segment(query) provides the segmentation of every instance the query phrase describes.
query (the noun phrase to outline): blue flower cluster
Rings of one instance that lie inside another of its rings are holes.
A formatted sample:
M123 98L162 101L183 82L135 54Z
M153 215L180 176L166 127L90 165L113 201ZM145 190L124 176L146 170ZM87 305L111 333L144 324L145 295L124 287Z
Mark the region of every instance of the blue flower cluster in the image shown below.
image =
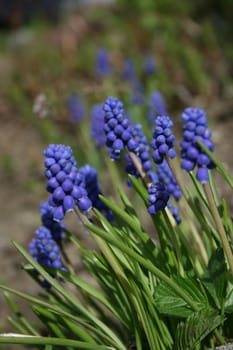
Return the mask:
M92 206L97 209L104 214L109 221L113 221L113 215L110 209L100 200L99 195L102 194L98 180L97 172L94 168L89 165L84 165L86 166L80 167L79 172L83 175L84 179L85 187L87 191L88 196L92 202Z
M91 114L91 138L94 140L96 147L100 147L106 143L106 136L104 130L104 114L103 107L101 104L97 104L93 106Z
M152 215L154 215L160 210L164 209L166 206L168 202L170 196L168 191L166 190L166 186L162 183L153 183L149 186L148 191L149 195L148 198L150 205L148 208L148 212Z
M198 181L202 183L206 183L209 179L208 169L212 169L214 165L210 158L201 150L197 143L197 140L201 141L212 153L214 150L214 146L211 140L211 132L208 128L208 124L206 114L204 110L198 108L190 107L185 109L180 118L184 121L183 128L183 139L180 144L181 148L181 156L182 160L181 164L181 168L189 172L192 171L197 164L197 171L196 176Z
M135 77L129 81L129 83L131 90L132 93L131 98L131 102L137 105L141 105L144 104L144 90L141 81L136 77Z
M49 200L49 204L54 208L54 220L61 221L64 217L66 212L73 210L76 204L80 210L86 212L91 206L91 202L87 195L83 182L82 176L78 171L76 162L73 156L72 150L69 146L65 146L61 144L52 144L44 151L45 161L44 163L46 168L45 174L48 180L47 187L47 191L51 193Z
M170 168L166 160L164 160L161 164L156 167L159 181L163 183L164 183L169 194L173 196L175 200L179 200L181 198L182 194L180 189L176 181L175 177L174 177Z
M85 116L85 107L83 102L80 96L74 93L69 97L68 102L68 110L70 117L70 118L73 123L77 123L81 121Z
M34 258L34 260L40 264L48 267L52 267L58 269L64 269L62 262L62 258L61 256L59 247L52 237L51 233L49 229L43 226L40 226L35 232L36 238L32 239L29 245L29 251L30 255Z
M112 68L110 63L109 54L107 50L103 48L99 48L101 49L98 49L96 57L95 68L96 75L101 78L103 78L111 74L112 72Z
M64 236L64 229L66 226L63 222L59 221L60 222L54 221L54 208L50 206L48 202L45 202L41 204L40 209L41 219L43 226L50 230L52 237L55 241L59 243L61 241Z
M147 117L150 123L154 123L155 118L159 115L164 116L162 115L167 115L167 110L165 101L163 96L161 92L157 91L153 91L150 96L149 101L149 107L150 109L147 115Z
M142 130L142 126L141 124L137 124L131 128L131 136L134 141L135 141L136 145L136 146L133 152L136 154L140 162L141 162L142 168L146 173L150 171L152 168L152 163L150 160L150 147L149 147L147 139ZM127 162L126 168L126 172L138 178L139 174L132 161L128 153L125 157Z
M163 161L165 156L170 156L168 157L173 158L177 155L174 148L175 144L175 137L171 130L173 126L173 122L171 120L169 116L158 116L155 121L155 125L156 125L153 135L154 140L151 143L151 145L154 150L152 156L156 164L161 164Z
M179 209L176 207L172 205L170 201L168 201L167 206L167 207L171 213L177 224L180 224L181 223L181 219L179 215Z
M104 120L104 129L106 136L106 145L110 151L110 157L115 160L119 159L121 153L126 146L130 152L135 150L137 143L132 139L131 134L131 127L129 121L124 112L123 105L121 101L114 97L110 97L105 101L103 109L105 113Z
M144 61L144 70L145 74L150 76L154 74L156 71L156 63L154 57L150 54L148 55L146 55Z
M127 80L131 80L135 78L136 74L136 70L135 65L132 59L131 58L127 58L124 63L123 66L123 74L122 74L124 79Z

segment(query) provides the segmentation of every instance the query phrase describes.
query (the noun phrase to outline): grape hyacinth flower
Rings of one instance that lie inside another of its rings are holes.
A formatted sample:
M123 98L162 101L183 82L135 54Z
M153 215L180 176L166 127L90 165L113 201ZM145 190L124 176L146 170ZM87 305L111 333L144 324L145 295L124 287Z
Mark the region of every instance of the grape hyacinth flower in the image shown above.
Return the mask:
M166 186L162 183L153 183L149 186L148 191L149 195L148 198L150 205L148 208L148 212L152 215L155 215L158 211L163 209L166 207L170 196L169 197L169 193L166 189Z
M176 156L176 153L174 148L175 144L175 137L171 129L173 127L173 123L170 118L169 116L158 116L155 121L155 125L156 125L153 135L154 140L151 143L151 145L154 150L152 156L156 164L161 164L163 161L165 156L167 156L172 159Z
M51 235L54 240L59 244L64 236L64 230L66 226L63 222L59 221L61 222L54 221L54 208L50 206L48 202L43 202L40 206L41 221L42 221L43 226L50 230Z
M35 232L36 237L32 239L29 245L29 251L30 255L34 258L34 260L40 264L45 266L54 268L64 270L64 268L62 262L62 258L61 256L59 247L53 238L49 229L43 226L40 226Z
M101 78L103 78L109 75L111 75L112 71L111 64L110 65L109 55L106 49L102 48L100 48L97 52L96 58L95 69L96 75Z
M131 102L135 104L140 105L144 104L144 96L143 87L140 81L137 77L135 77L129 81L130 85L132 94L131 97Z
M113 215L110 209L100 200L99 195L102 194L98 180L97 170L89 165L85 165L79 169L79 172L83 175L85 186L87 192L88 198L90 198L93 207L97 209L106 216L106 218L110 221L114 220L113 219Z
M164 160L159 166L158 164L156 168L157 172L159 181L163 183L166 187L167 190L171 196L173 196L176 201L177 201L181 198L182 194L182 193L172 172L166 160Z
M77 123L84 119L85 115L85 107L83 102L81 98L78 94L73 93L69 98L67 103L68 107L68 111L69 113L70 119L73 123Z
M150 109L147 115L147 117L150 123L154 123L155 118L159 115L167 115L167 110L165 101L164 97L162 93L158 91L155 91L151 93L149 100L149 105Z
M179 209L176 207L172 205L170 201L168 201L167 206L167 207L171 213L177 224L180 224L181 223L181 219L179 215Z
M101 104L97 104L93 106L91 114L91 138L94 140L96 147L100 147L106 143L106 136L104 130L104 114L103 107Z
M159 91L155 91L151 93L150 98L150 103L151 109L153 109L156 113L158 115L167 115L167 109L165 101L163 94Z
M199 182L204 183L208 182L209 178L208 169L214 168L214 165L210 158L201 150L197 143L198 139L200 141L212 152L214 151L214 145L211 140L211 132L208 128L208 124L206 115L205 111L199 108L190 107L185 109L180 118L184 121L183 128L183 139L180 144L181 148L181 156L182 160L181 164L181 168L189 172L193 170L197 166L196 178Z
M49 204L54 208L54 220L60 221L64 219L65 213L68 211L72 211L75 207L77 205L79 209L85 213L91 206L91 202L87 195L84 185L82 175L78 171L76 162L73 156L71 147L60 144L52 144L44 151L45 161L44 163L46 168L45 175L48 180L47 187L47 191L51 193L49 200Z
M104 117L104 129L106 136L106 145L110 151L110 157L115 160L120 159L120 156L125 147L127 147L129 151L134 151L137 145L137 143L132 139L131 134L131 126L129 125L129 121L125 114L122 102L117 99L118 98L113 97L109 97L105 102L103 108L105 114Z
M147 55L144 59L144 71L146 75L150 76L154 74L155 74L156 70L157 66L156 68L156 63L154 57L151 55Z
M146 138L142 130L142 126L141 124L137 124L131 128L131 136L133 140L134 140L137 146L133 152L136 154L141 164L143 171L146 173L150 172L152 168L152 163L150 160L150 148ZM126 172L138 178L140 175L128 153L125 157L127 162L126 168ZM127 183L130 185L130 182Z
M133 63L132 59L129 58L125 60L123 68L123 72L122 74L124 79L129 81L130 80L134 79L136 75L136 70L134 62Z

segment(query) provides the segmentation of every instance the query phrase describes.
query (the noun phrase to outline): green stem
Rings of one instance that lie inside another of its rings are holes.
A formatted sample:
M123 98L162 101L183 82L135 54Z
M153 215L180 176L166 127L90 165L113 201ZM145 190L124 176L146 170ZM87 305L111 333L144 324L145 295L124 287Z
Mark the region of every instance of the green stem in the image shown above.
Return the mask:
M182 263L182 256L180 248L180 245L178 240L177 235L171 223L170 218L167 211L165 210L163 210L163 215L166 222L168 226L170 235L169 236L176 253L176 258L179 270L179 274L180 273L183 278L184 276L184 269Z
M193 238L195 241L197 245L203 261L205 265L206 266L207 266L208 260L208 256L203 242L195 227L192 222L188 217L186 214L185 209L184 211L180 205L180 209L182 212L182 214L189 223L189 226L192 233ZM184 197L184 198L196 216L198 217L199 214L197 209L193 204L182 182L181 182L176 170L169 158L167 157L166 159L169 166Z
M144 171L138 158L133 152L130 152L127 148L127 152L133 163L135 167L139 173L142 180L146 188L150 187L151 181L147 175Z
M222 242L223 248L225 252L229 265L232 276L233 276L233 256L229 242L224 228L218 211L216 206L214 200L213 194L209 185L209 183L205 183L207 184L203 184L203 187L213 216L220 238Z
M71 346L75 348L91 350L91 349L96 350L100 350L113 349L110 347L106 346L102 346L94 344L90 344L85 342L68 339L66 339L51 337L29 336L25 335L11 334L11 332L8 336L8 334L0 335L0 344L17 344L38 345L52 345L60 347L61 345L64 349L64 347Z

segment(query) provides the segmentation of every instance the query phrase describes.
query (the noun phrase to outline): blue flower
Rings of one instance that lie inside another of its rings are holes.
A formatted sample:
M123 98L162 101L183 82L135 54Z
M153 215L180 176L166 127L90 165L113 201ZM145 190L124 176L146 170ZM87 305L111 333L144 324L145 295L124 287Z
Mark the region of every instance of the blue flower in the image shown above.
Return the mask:
M106 143L106 136L104 130L104 114L103 107L101 104L97 104L93 106L91 114L91 138L94 140L96 147L100 147Z
M123 72L122 74L124 79L127 80L131 80L135 78L136 74L136 70L135 65L132 59L128 58L127 58L124 63L123 68Z
M48 203L54 208L54 212L53 216L54 220L60 221L64 219L65 213L74 209L77 204L80 210L86 212L91 206L91 201L87 196L82 177L78 171L77 164L73 156L72 150L69 146L65 146L61 144L52 144L44 151L45 159L44 163L46 168L45 174L48 180L47 187L47 191L51 193Z
M112 69L109 58L109 55L106 49L102 48L100 48L97 52L95 66L95 71L97 76L101 78L105 78L104 77L109 75L112 74Z
M167 206L167 207L171 213L177 224L180 224L181 223L181 219L179 215L179 210L178 208L173 206L170 201L168 201Z
M145 74L151 76L149 75L153 75L156 71L157 67L156 66L156 62L153 56L151 55L147 55L144 60L144 70Z
M40 264L48 267L52 267L56 269L64 269L62 262L62 258L61 256L59 247L53 238L49 229L43 226L40 226L35 232L36 237L32 239L32 240L29 245L29 251L30 255L34 258L34 260Z
M169 194L173 196L175 200L179 200L181 198L182 194L180 189L175 178L172 173L168 164L167 161L164 160L160 165L157 165L156 170L157 170L158 178L160 182L164 183Z
M85 116L85 107L83 102L80 96L74 93L68 98L68 111L70 116L70 120L75 123L77 123L81 121Z
M154 215L160 210L164 209L166 206L168 202L169 198L169 193L166 189L166 186L162 183L153 183L149 186L148 190L148 194L149 194L148 198L150 205L148 208L148 212L152 215Z
M156 164L161 164L163 161L165 156L172 158L176 157L176 153L174 148L175 144L175 137L171 129L173 127L173 123L170 118L169 116L158 116L155 120L155 124L156 126L153 135L154 140L150 143L154 151L152 156Z
M147 139L144 134L142 130L142 125L140 124L131 127L131 138L135 143L135 147L133 151L137 156L139 161L140 161L142 168L145 173L149 173L151 171L152 167L152 163L150 159L150 148ZM125 157L127 162L126 169L127 173L132 175L138 178L140 175L138 171L135 167L128 153ZM130 182L127 183L130 185Z
M44 227L45 227L50 230L52 237L55 241L59 243L62 239L64 236L64 228L67 226L62 222L60 222L54 221L54 208L50 206L48 202L43 202L40 207L41 220Z
M165 101L163 94L159 91L155 91L151 93L150 98L150 104L151 108L155 111L157 115L167 115L167 109Z
M167 111L166 104L164 98L164 97L161 92L157 91L155 91L151 93L149 100L149 104L150 110L147 116L148 120L152 123L154 123L155 118L159 115L167 115Z
M197 171L196 176L198 181L202 183L208 182L209 178L208 169L211 169L215 167L213 163L209 157L201 150L197 143L198 139L200 141L212 152L214 151L214 145L211 140L211 132L208 128L208 123L205 111L198 108L190 107L185 109L180 118L184 121L183 128L183 139L180 144L181 148L181 156L182 160L181 164L181 168L189 172L193 170L197 165Z
M136 142L132 139L131 134L131 127L128 118L126 117L122 102L114 97L109 97L105 102L103 108L105 114L104 117L104 129L106 137L106 145L110 151L110 157L115 160L120 159L120 155L126 146L130 151L134 150L136 146Z
M132 92L131 98L131 102L138 105L144 104L144 94L143 87L140 81L137 77L133 77L129 82L131 89L131 94Z
M88 198L90 198L93 207L97 209L104 214L109 221L113 221L113 216L111 210L100 200L99 195L102 194L98 180L97 170L89 165L85 165L79 169L79 172L83 175L85 187L87 192Z

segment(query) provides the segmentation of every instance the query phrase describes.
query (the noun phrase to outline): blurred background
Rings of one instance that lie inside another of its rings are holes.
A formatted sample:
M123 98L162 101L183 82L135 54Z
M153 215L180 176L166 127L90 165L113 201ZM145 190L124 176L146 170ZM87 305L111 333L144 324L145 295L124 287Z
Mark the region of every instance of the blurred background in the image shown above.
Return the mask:
M108 156L103 144L104 138L101 125L101 105L110 94L123 100L128 117L134 122L142 123L146 134L150 140L153 118L158 114L168 113L176 125L177 145L181 134L180 114L186 106L204 107L208 116L217 155L229 170L233 170L232 148L233 120L233 0L198 0L194 1L150 0L140 1L114 0L40 0L0 0L0 228L0 260L1 268L0 281L21 290L37 294L38 289L20 268L21 258L16 252L11 243L12 238L27 247L35 229L40 225L39 204L47 199L43 163L43 151L49 143L62 143L72 146L79 166L88 163L97 168L104 193L114 196L106 167L108 163ZM10 329L6 319L8 309L0 295L0 330ZM221 196L225 196L233 208L233 197L219 180L219 189ZM123 170L118 175L126 189L126 177Z

